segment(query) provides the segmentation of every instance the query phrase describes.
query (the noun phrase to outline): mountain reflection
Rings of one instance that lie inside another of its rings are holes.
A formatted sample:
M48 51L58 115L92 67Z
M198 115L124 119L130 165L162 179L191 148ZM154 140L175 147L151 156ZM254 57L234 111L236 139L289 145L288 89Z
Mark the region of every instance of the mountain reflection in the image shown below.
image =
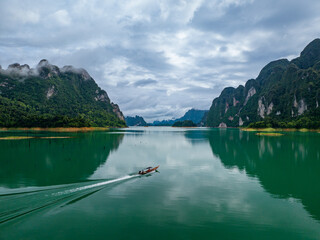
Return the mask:
M320 186L319 188L320 180L320 137L319 133L303 133L299 132L291 133L286 133L282 137L258 136L251 132L245 132L234 129L221 130L216 129L201 132L203 138L209 140L210 146L214 155L218 156L225 168L232 168L236 167L240 170L244 170L248 176L257 177L264 189L276 197L283 198L295 198L300 200L308 212L316 219L320 220ZM200 137L198 132L195 136L191 131L187 131L185 136L193 142Z
M0 141L0 150L1 154L0 161L0 186L12 188L30 186L44 186L71 183L88 180L86 179L91 176L100 165L105 163L111 151L116 150L120 145L124 135L122 134L110 134L106 132L93 132L89 133L82 133L70 135L73 138L59 139L38 139L7 141Z

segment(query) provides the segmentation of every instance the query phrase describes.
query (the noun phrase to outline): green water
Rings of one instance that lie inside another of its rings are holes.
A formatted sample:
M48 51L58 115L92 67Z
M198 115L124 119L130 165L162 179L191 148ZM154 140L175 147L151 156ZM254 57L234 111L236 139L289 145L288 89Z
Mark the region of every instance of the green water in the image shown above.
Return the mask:
M16 135L40 136L72 136L64 139L44 139L0 140L0 239L159 239L320 239L320 133L287 133L282 137L257 136L252 132L243 132L236 129L196 129L150 128L134 128L105 132L62 134L64 133L0 132L0 137ZM135 174L142 168L159 165L159 172L142 177Z

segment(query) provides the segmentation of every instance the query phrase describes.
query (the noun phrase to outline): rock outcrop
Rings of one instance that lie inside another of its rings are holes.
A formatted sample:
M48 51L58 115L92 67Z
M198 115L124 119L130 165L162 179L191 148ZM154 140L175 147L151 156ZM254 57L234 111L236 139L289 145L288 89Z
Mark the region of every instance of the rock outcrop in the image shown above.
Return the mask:
M299 57L290 61L283 59L271 62L263 68L256 79L251 79L246 82L245 86L240 85L236 88L229 87L224 89L221 93L219 97L214 99L207 115L206 126L217 127L222 123L230 127L245 126L251 123L263 120L269 118L279 121L290 121L300 117L307 116L320 119L320 113L318 100L320 95L320 39L315 39L302 51Z
M111 104L111 105L113 109L112 110L115 115L116 113L116 115L120 120L125 121L124 115L123 114L120 110L119 106L118 105L113 103L112 101Z

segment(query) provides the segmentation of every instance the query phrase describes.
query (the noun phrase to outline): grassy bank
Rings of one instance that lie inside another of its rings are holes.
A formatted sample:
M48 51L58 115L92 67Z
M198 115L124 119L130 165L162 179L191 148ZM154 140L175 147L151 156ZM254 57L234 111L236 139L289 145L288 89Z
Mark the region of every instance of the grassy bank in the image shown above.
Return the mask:
M256 132L320 132L320 129L313 129L299 128L301 129L293 128L240 128L241 131Z
M6 137L0 137L0 140L17 140L34 139L63 139L70 138L72 137L66 136L57 136L47 137L43 137L27 136L8 136Z
M106 131L110 129L111 128L103 127L79 127L81 128L69 127L64 128L60 127L62 128L0 128L0 131L37 131L56 132L81 132L100 131Z

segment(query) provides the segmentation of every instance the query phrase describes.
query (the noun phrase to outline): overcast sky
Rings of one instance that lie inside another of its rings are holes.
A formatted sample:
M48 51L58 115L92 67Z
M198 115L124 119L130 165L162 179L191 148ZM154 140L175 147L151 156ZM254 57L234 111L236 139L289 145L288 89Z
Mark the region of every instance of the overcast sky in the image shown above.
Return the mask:
M189 108L209 109L213 99L218 96L224 87L231 86L236 87L251 78L256 78L262 67L272 60L297 57L305 46L314 39L320 37L320 0L216 0L207 1L195 0L189 1L171 0L156 1L146 0L100 0L64 1L0 0L0 65L5 68L12 63L25 63L33 67L43 58L60 67L67 65L85 68L96 81L100 87L106 90L112 101L118 104L125 115L139 115L150 121L157 119L168 119L181 116Z

